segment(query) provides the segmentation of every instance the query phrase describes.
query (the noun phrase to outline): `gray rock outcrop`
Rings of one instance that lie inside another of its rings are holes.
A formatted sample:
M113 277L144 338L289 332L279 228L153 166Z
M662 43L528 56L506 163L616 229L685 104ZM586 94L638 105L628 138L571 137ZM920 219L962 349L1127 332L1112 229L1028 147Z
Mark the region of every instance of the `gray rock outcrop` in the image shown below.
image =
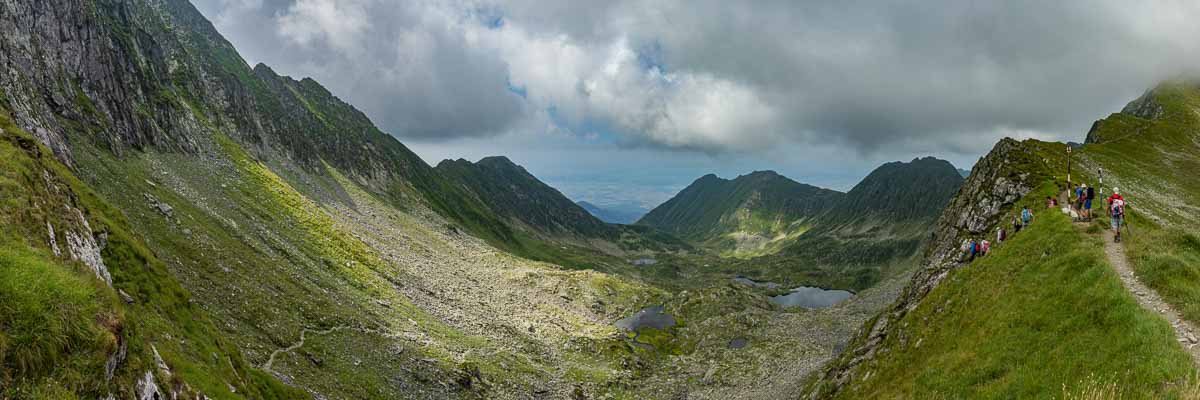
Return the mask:
M858 335L861 340L852 341L856 346L849 347L819 376L819 380L809 388L808 397L812 399L830 397L843 389L856 375L858 366L870 361L885 350L882 345L892 334L903 338L903 327L897 325L908 313L917 308L926 295L941 283L951 271L961 266L959 246L963 239L991 234L992 229L1004 222L1000 219L1019 200L1032 191L1034 183L1029 173L1015 169L1015 159L1030 151L1024 143L1006 138L998 143L989 154L980 159L952 202L945 210L939 219L933 240L926 249L922 268L917 271L896 301L875 320L862 328Z

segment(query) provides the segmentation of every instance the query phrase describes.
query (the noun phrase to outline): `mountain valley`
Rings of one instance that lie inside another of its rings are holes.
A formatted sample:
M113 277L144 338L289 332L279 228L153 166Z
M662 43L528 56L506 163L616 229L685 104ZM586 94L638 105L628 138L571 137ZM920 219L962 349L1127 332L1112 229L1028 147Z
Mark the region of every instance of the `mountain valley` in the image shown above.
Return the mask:
M1200 398L1187 330L1140 307L1105 252L1107 218L1076 220L1044 201L1062 198L1070 182L1094 182L1103 196L1119 187L1131 204L1124 248L1134 276L1192 324L1200 323L1200 245L1194 222L1200 209L1200 85L1186 80L1164 82L1095 125L1072 154L1064 143L1004 138L967 171L934 156L882 164L845 192L800 183L773 171L757 171L729 179L706 174L645 215L572 200L504 155L443 161L433 166L315 79L283 76L265 64L250 65L189 0L61 0L0 3L0 228L0 399L669 399L884 398ZM1036 210L1035 220L980 260L968 261L960 246L968 239L990 238L1019 217L1022 206ZM800 288L848 295L818 306L780 304Z

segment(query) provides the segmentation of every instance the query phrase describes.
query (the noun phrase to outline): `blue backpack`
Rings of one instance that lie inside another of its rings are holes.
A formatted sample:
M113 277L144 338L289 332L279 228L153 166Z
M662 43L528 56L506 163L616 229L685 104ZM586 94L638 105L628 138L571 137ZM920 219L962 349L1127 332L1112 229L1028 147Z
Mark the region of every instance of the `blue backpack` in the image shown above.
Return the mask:
M1023 209L1022 214L1022 218L1023 222L1027 224L1029 223L1032 216L1030 210L1028 209Z

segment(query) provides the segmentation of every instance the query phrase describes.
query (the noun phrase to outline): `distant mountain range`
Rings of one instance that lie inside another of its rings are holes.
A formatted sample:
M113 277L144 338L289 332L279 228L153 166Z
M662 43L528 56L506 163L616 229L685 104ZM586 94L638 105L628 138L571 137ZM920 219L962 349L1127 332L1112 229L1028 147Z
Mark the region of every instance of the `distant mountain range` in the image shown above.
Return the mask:
M605 222L619 224L633 224L648 212L648 210L639 206L630 204L622 205L611 205L602 207L586 201L575 202L594 216Z
M711 175L699 178L674 197L648 213L637 224L651 226L704 246L742 256L770 254L789 246L803 237L824 236L862 236L870 233L893 232L902 227L906 229L933 221L964 180L959 171L946 161L928 157L905 162L886 163L876 169L848 192L844 193L800 183L770 171L760 171L728 180Z

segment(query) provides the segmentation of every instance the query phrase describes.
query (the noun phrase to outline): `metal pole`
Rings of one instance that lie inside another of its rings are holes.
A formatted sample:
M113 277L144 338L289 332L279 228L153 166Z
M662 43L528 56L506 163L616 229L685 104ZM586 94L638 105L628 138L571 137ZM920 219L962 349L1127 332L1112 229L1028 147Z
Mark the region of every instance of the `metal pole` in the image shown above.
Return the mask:
M1070 192L1070 143L1068 143L1067 146L1067 191ZM1067 198L1069 202L1070 197L1069 194Z

